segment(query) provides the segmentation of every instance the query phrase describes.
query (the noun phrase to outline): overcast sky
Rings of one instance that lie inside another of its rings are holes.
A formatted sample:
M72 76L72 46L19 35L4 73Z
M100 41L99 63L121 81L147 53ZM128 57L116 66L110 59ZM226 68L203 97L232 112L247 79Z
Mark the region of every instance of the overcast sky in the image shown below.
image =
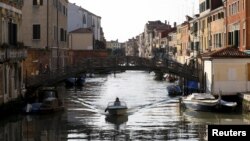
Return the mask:
M198 12L198 4L199 0L69 0L69 2L74 3L95 14L102 17L101 22L104 31L104 35L107 41L119 39L119 42L124 42L131 38L136 36L143 32L145 24L149 21L158 20L165 22L165 20L169 21L172 26L175 21L179 24L185 20L185 15L192 15Z

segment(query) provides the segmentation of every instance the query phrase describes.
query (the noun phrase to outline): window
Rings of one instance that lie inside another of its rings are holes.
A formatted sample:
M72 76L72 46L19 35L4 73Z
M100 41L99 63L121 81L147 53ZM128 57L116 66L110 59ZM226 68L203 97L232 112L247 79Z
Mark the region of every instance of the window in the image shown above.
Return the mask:
M224 12L221 12L221 18L224 18Z
M33 0L33 5L43 5L43 0Z
M17 24L16 24L9 22L8 25L8 43L11 45L17 45Z
M232 43L232 34L231 33L233 32L228 32L228 45L231 45Z
M210 9L210 0L206 0L206 9Z
M86 17L84 13L83 16L83 24L86 24Z
M33 25L33 39L40 39L40 33L41 29L40 28L40 24L35 24L37 25Z
M60 28L60 41L64 41L64 32L63 28Z
M237 5L238 9L237 7L238 11L237 12L241 11L240 10L240 5L238 0Z
M62 28L60 28L60 41L66 41L67 33L67 31Z
M240 37L239 34L240 36L239 31L240 30L235 30L234 33L234 45L235 47L239 47L239 42L240 40L239 41Z
M222 47L222 34L223 33L219 34L219 47Z
M246 29L243 29L243 46L247 45L246 44Z

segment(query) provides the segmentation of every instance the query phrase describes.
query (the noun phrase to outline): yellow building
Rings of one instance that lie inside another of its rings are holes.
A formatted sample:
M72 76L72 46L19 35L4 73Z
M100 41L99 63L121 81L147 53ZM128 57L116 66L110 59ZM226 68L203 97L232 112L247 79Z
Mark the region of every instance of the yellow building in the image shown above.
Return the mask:
M67 8L68 4L68 0L49 0L45 1L37 0L25 0L22 8L23 16L22 15L23 21L22 27L23 37L23 41L25 45L29 47L28 59L24 62L27 69L28 75L35 75L40 73L42 68L47 65L52 69L63 67L67 65L68 59L68 53L67 30L67 20L68 12Z
M246 92L250 91L250 56L247 54L238 50L237 48L231 47L227 47L218 50L203 54L202 57L204 64L205 88L206 92L211 93L215 95L218 95L221 90L222 95L235 95L240 92Z
M72 31L69 33L69 48L72 50L93 50L93 33L91 29L87 28L79 28L79 29Z

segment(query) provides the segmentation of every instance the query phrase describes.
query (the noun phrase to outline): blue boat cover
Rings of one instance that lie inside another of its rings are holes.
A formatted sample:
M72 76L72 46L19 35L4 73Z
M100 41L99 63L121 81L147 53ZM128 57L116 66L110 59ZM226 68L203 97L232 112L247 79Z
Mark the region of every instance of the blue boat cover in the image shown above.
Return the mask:
M191 89L198 89L198 82L196 81L188 81L187 83L187 87Z

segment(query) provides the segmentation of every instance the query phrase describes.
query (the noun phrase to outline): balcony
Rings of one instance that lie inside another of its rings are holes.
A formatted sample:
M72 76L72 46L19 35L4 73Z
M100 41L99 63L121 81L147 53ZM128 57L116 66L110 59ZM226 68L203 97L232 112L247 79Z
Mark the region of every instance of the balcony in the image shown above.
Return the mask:
M0 0L0 3L3 3L10 6L14 7L18 9L21 9L22 4L23 6L23 1L21 0L9 1L11 0Z
M11 62L19 61L24 60L27 56L27 48L23 47L11 46L5 45L4 47L3 44L0 48L0 63Z

